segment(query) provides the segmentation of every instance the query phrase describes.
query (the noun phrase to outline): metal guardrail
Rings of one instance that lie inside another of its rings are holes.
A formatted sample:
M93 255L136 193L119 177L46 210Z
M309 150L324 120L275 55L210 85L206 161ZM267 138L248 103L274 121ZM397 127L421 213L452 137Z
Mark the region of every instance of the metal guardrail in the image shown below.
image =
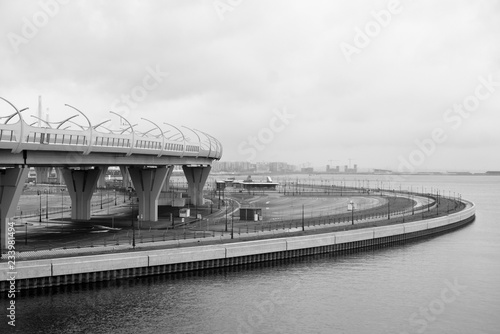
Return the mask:
M289 219L277 221L240 223L233 229L229 227L228 231L220 230L203 229L205 223L194 220L190 224L185 224L182 230L178 230L176 235L171 229L153 229L145 227L141 230L136 230L135 243L137 248L160 246L174 246L181 247L181 245L196 242L200 245L207 243L223 241L229 239L238 239L243 240L254 237L266 236L286 236L293 232L321 230L327 232L336 227L343 227L334 231L342 231L349 228L353 225L357 228L365 227L374 228L366 224L388 221L385 213L355 214L354 219L348 214L337 216L330 216L306 218L304 222L299 219ZM126 235L113 234L107 237L93 240L87 240L72 246L50 245L43 247L20 247L21 251L16 251L16 258L23 260L60 256L113 252L133 249L133 242L132 231L127 231ZM405 215L405 209L391 211L391 225L425 221L431 221L435 218L441 218L446 217L451 220L458 218L462 220L472 216L475 212L475 204L463 201L463 207L455 207L451 213L442 211L440 216L432 211L428 213L424 210L425 215ZM6 254L0 255L0 261L6 259Z

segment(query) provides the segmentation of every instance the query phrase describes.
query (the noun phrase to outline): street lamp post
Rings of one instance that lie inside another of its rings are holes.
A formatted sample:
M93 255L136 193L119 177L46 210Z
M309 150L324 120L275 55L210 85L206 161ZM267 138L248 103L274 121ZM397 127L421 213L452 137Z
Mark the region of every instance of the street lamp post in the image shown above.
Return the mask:
M304 205L302 205L302 231L306 230L305 229L304 218Z
M101 187L100 189L100 209L103 209L103 197L102 192L103 194L103 190Z
M133 233L132 238L132 245L135 250L135 225L133 215L133 207L134 206L130 205L131 213L132 230Z
M436 214L438 217L439 213L439 190L436 190L436 206L437 212Z
M354 203L351 199L350 203L351 211L351 217L352 225L354 225Z
M63 193L64 195L64 189L62 188L60 189L61 193L61 201L62 199L61 206L61 222L63 219L64 203L64 198Z
M227 208L228 208L225 202L224 201L225 211L225 232L229 231L228 230L228 225L227 212Z
M214 191L216 191L216 189L210 189L211 201L211 213L213 213L213 207L214 195ZM210 186L211 188L211 185Z
M387 205L388 209L388 221L390 218L390 197L388 197L388 201Z
M234 217L233 213L234 209L233 210L234 201L230 202L232 203L231 208L231 239L235 238L234 237L234 226L233 217Z
M44 191L46 194L46 220L48 220L48 191L46 188Z
M413 193L412 188L411 186L410 190L412 202L412 215L414 215L414 208L415 206L413 202Z
M38 190L37 193L39 197L39 222L42 222L42 205L41 192L42 191Z
M114 200L114 204L116 207L117 203L117 200L116 189L114 189L114 198L115 196Z

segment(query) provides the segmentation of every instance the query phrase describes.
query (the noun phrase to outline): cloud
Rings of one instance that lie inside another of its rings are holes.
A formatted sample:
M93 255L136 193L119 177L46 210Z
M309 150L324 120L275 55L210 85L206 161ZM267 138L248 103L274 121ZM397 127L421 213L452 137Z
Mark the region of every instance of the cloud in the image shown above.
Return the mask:
M338 44L353 41L356 26L362 28L373 18L371 12L387 9L387 1L358 1L339 3L328 1L260 1L244 2L226 14L222 22L210 0L200 2L74 1L60 5L59 10L28 43L19 45L19 53L14 53L7 33L21 34L24 22L42 9L40 3L26 1L2 2L0 17L5 28L2 40L0 94L35 113L38 95L43 95L44 106L50 108L51 119L61 119L70 112L61 106L65 103L75 104L96 121L103 118L115 100L141 83L149 67L158 67L170 75L129 114L136 122L142 117L206 130L223 141L225 160L242 160L237 148L238 144L267 125L273 109L286 107L298 116L257 158L264 160L272 159L298 163L309 161L323 164L322 151L333 156L355 156L371 167L387 167L387 161L394 161L392 168L396 167L398 155L410 152L414 140L426 135L436 126L442 126L444 110L473 92L479 75L499 74L500 45L496 42L500 31L498 1L463 2L401 1L403 10L348 64ZM500 136L487 125L498 124L497 97L491 97L443 145L443 149L463 142L463 153L500 143ZM489 157L480 162L463 162L465 166L496 166L500 158ZM446 169L446 161L442 161L434 166Z

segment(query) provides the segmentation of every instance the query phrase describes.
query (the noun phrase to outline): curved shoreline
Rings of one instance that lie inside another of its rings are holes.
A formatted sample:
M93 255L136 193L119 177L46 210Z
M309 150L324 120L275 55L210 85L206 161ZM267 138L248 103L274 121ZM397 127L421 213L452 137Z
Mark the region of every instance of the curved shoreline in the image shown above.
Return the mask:
M472 222L475 218L475 207L473 203L461 200L467 205L464 210L445 216L401 224L324 233L221 244L129 252L25 261L16 262L16 290L113 280L117 279L222 267L297 257L307 255L342 251L387 244L420 238L453 230ZM0 291L9 291L8 263L0 263Z

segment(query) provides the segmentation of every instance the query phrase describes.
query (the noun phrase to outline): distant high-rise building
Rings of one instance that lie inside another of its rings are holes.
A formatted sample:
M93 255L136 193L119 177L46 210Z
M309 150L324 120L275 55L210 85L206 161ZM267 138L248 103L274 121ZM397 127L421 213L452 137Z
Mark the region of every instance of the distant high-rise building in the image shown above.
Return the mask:
M251 172L257 172L262 173L269 172L282 173L293 172L296 170L296 166L289 164L285 162L260 162L252 163L245 161L214 161L212 165L212 172L226 172L230 173L234 172L238 173Z
M327 165L326 170L327 173L339 173L340 171L340 166L336 166L335 168L331 168L331 166L329 165Z
M284 162L272 162L270 163L269 164L269 171L278 173L289 172L291 168L290 169L290 165Z
M234 162L230 161L214 161L213 165L212 166L212 171L217 172L245 172L250 171L254 169L250 163L245 161L238 161Z
M349 168L346 166L345 165L346 169L345 167L345 173L357 173L357 165L355 164L354 163L353 168Z

